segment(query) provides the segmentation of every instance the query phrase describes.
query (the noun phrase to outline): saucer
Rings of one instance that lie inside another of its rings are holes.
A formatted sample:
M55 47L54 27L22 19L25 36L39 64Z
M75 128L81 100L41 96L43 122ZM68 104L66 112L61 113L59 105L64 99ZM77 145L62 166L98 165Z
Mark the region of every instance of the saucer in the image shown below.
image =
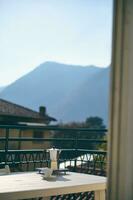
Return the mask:
M44 180L55 180L56 178L56 176L52 175L48 177L42 176Z

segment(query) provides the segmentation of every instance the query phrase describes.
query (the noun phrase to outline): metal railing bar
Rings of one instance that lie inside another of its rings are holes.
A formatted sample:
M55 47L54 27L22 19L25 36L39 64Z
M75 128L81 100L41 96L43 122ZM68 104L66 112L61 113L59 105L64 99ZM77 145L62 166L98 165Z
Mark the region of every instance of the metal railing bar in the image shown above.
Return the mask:
M40 138L26 137L19 138L17 137L8 137L8 141L75 141L75 139L76 138ZM107 143L107 140L97 139L76 139L78 141L83 142L87 141L88 142L95 143L93 142L98 143ZM2 137L1 136L0 141L6 141L7 139L6 137Z
M22 125L0 125L0 128L15 129L20 129L24 130L35 129L40 130L38 129L44 130L48 130L63 131L74 131L74 132L78 131L82 131L87 132L87 131L92 132L105 132L109 131L107 129L103 129L95 128L96 129L92 128L65 128L57 126L38 126Z
M62 153L64 151L74 151L75 153L75 150L78 152L85 152L93 154L106 154L107 152L108 151L95 150L81 149L65 149L61 149ZM29 153L27 152L31 153L29 152L34 153L39 153L46 152L44 153L48 152L44 149L28 149L26 150L8 150L8 153ZM5 153L5 150L0 150L0 153Z

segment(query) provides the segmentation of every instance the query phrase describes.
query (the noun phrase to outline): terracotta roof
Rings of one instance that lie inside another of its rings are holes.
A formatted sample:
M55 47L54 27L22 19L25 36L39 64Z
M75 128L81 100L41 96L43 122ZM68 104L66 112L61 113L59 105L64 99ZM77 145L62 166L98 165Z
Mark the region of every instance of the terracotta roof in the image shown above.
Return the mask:
M39 112L33 110L25 107L8 101L3 99L0 99L0 116L17 117L24 118L22 117L26 118L30 118L42 121L42 122L47 121L56 121L56 119L47 115L47 113L45 116L41 116Z

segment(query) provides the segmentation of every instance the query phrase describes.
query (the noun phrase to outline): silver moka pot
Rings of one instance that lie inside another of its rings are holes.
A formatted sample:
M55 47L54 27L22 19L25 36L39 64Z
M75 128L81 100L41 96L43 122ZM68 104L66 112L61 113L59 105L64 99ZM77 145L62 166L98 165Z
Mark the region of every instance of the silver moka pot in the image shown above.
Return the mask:
M50 154L51 165L51 169L56 170L58 169L58 161L59 155L61 151L60 149L57 149L53 147L53 148L47 150L47 152L51 153Z

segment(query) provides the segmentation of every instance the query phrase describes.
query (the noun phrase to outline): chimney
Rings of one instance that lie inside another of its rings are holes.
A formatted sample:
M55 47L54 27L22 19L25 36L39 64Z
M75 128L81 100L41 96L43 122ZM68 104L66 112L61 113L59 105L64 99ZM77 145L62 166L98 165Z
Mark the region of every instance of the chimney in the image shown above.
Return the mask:
M44 117L46 114L46 107L42 106L39 107L39 112L40 116Z

